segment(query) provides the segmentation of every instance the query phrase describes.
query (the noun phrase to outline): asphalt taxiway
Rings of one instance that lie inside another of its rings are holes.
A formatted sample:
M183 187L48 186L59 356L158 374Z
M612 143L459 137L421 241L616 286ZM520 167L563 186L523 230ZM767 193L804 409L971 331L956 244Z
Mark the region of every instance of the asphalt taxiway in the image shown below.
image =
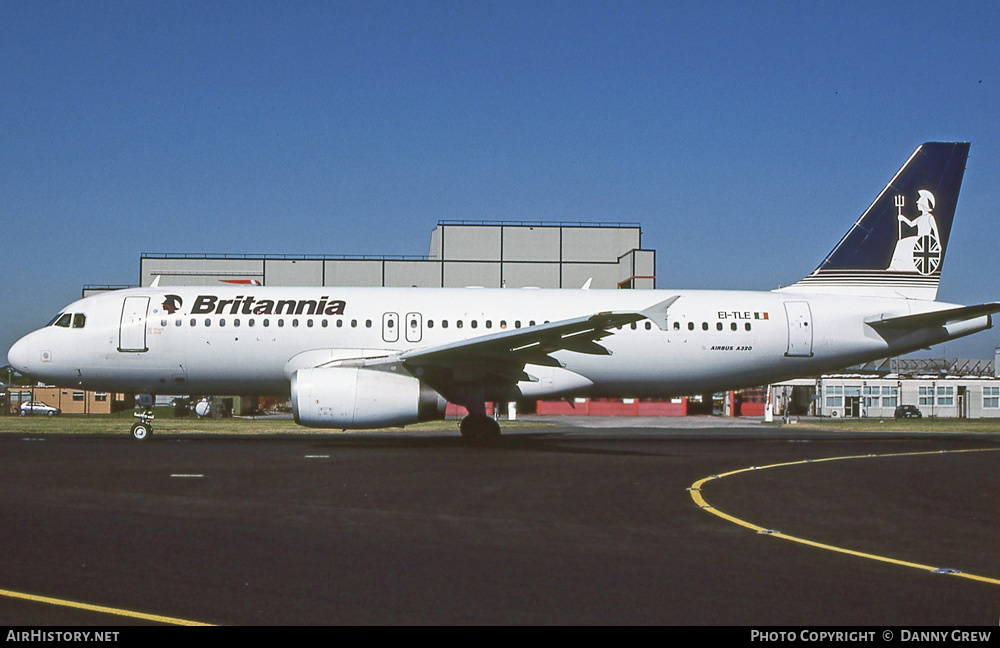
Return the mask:
M516 429L509 425L497 447L467 447L455 433L306 434L281 438L160 435L142 443L121 437L0 434L0 617L16 625L116 625L157 623L264 624L497 624L994 625L1000 617L1000 518L1000 435L827 433L794 427L581 428Z

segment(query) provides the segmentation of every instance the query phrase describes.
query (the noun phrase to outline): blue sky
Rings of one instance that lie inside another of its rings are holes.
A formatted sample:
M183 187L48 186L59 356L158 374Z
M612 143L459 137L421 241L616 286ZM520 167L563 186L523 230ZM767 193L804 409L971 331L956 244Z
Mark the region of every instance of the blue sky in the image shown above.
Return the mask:
M1000 299L1000 229L995 225L1000 184L1000 4L988 2L313 2L0 1L0 208L5 253L0 256L0 349L46 321L88 283L135 284L142 252L357 254L426 254L430 231L439 219L641 222L644 247L657 249L658 287L768 289L793 282L815 268L919 143L930 140L964 140L973 144L938 298L967 304ZM1000 338L997 328L926 354L991 358Z

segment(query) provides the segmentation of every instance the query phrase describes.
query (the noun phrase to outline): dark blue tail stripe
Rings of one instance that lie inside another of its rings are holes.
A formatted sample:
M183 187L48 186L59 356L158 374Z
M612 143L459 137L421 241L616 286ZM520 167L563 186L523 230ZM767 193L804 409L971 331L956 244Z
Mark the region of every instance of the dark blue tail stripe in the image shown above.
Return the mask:
M866 271L872 274L855 276L850 283L865 280L896 284L902 274L925 286L929 277L935 282L940 275L970 146L966 143L931 142L921 145L815 272L801 283L810 283L821 276L854 271Z

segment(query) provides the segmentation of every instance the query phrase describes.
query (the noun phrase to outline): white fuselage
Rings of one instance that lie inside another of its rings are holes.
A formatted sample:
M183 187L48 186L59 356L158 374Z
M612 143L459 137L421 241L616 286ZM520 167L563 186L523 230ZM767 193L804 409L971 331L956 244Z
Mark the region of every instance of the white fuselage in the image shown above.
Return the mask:
M295 288L246 286L141 288L99 294L71 304L62 312L86 317L81 327L51 325L25 336L10 350L9 361L19 370L52 383L95 390L182 394L288 394L291 375L298 369L351 358L395 355L491 334L610 311L640 311L674 295L664 331L648 320L613 329L601 342L611 356L560 350L552 354L564 367L525 366L525 373L534 378L517 383L524 397L583 395L613 397L666 397L765 384L906 352L990 327L989 316L968 321L959 329L936 327L887 338L865 323L868 319L942 310L953 305L926 301L786 292L395 288Z

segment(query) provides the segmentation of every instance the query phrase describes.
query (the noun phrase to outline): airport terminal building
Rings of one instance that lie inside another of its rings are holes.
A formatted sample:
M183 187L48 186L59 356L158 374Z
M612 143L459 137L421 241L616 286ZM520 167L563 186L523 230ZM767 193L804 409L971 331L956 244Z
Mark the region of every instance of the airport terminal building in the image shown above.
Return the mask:
M1000 379L964 376L877 376L844 374L788 381L775 385L778 414L782 409L780 403L785 397L791 405L790 413L831 418L893 418L896 408L907 405L916 407L922 417L957 418L1000 418Z

